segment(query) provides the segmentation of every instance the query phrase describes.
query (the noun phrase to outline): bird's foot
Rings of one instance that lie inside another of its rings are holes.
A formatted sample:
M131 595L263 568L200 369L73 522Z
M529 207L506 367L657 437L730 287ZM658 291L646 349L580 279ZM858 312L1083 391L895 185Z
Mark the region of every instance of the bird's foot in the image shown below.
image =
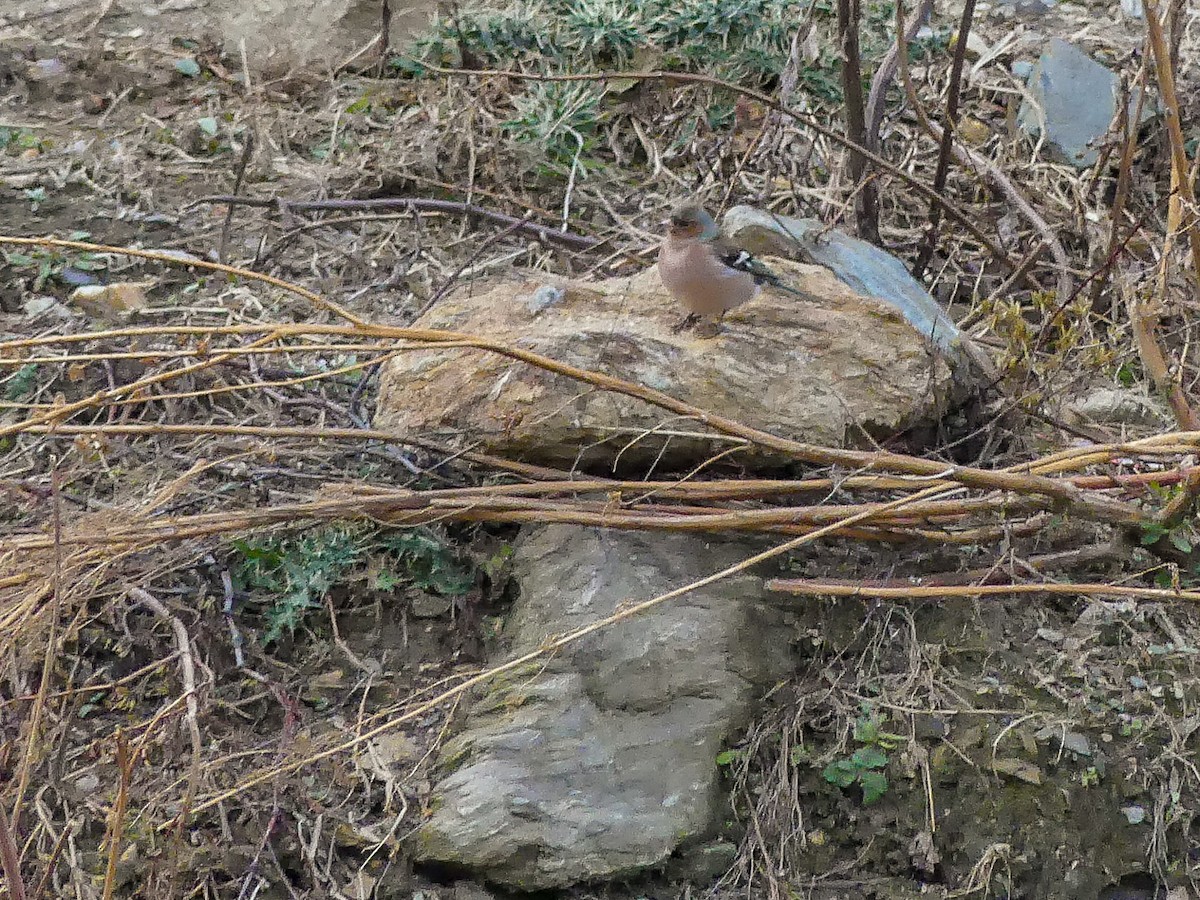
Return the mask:
M671 328L672 333L678 333L694 326L701 321L701 317L694 313L690 313Z

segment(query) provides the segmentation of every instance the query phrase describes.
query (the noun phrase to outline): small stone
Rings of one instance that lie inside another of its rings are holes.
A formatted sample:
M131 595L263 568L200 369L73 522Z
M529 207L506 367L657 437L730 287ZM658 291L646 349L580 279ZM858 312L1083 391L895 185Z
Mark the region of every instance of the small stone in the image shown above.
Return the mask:
M495 900L495 896L483 887L473 882L467 881L459 881L454 884L453 891L452 900Z
M1128 822L1132 825L1138 825L1145 821L1146 817L1146 810L1141 806L1127 806L1120 809L1125 816Z
M1042 774L1039 767L1022 759L1014 758L1000 758L993 761L992 765L993 771L1009 776L1033 785L1040 785L1042 781Z
M436 618L449 614L454 601L448 597L426 593L421 593L414 596L411 601L411 610L413 615L418 618Z
M1092 752L1089 739L1084 735L1077 732L1067 732L1063 740L1063 744L1064 748L1080 755L1086 756L1090 756Z
M942 719L931 715L919 714L914 716L913 721L914 735L919 740L944 738L948 734L949 730L947 723Z
M25 315L30 318L34 318L46 314L57 318L68 319L72 317L70 309L53 297L44 295L37 295L27 299L23 306Z
M543 285L537 289L527 301L526 305L530 312L535 315L547 308L561 302L565 295L564 289L551 285Z
M93 115L103 112L109 105L109 98L97 93L88 93L80 101L81 107L85 113Z
M1017 60L1012 63L1010 70L1014 76L1022 80L1028 80L1033 71L1034 67L1033 63L1026 60Z
M1057 161L1082 169L1092 166L1100 156L1098 144L1105 136L1116 111L1118 76L1073 44L1058 38L1053 38L1035 66L1028 83L1030 97L1021 105L1017 123L1028 135L1044 137L1044 149ZM1146 109L1146 118L1153 116L1153 109ZM1137 97L1130 99L1131 109Z
M71 303L90 315L100 318L105 318L146 308L148 304L146 296L147 283L121 282L108 285L84 285L74 289L69 298Z
M75 780L74 785L80 792L86 795L91 794L98 790L100 786L100 780L98 776L93 773L86 773Z

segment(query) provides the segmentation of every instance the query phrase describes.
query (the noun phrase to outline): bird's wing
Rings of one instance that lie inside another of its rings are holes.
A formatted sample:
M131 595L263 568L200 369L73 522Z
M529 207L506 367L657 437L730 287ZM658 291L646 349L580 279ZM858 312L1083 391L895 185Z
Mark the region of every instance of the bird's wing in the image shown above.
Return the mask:
M722 263L732 270L749 274L760 284L766 283L774 285L779 283L779 277L745 250L722 243L714 243L714 250Z

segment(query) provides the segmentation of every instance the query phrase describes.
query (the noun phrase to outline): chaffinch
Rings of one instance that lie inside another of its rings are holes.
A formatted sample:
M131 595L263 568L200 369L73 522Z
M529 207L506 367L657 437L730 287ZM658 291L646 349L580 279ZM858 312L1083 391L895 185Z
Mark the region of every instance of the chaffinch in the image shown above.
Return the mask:
M756 297L763 283L792 293L796 293L781 283L778 277L744 251L723 243L718 225L703 208L694 204L685 204L675 208L665 223L666 235L660 248L657 265L663 284L689 313L674 329L678 331L695 324L703 318L711 318L714 334L718 323L725 313Z

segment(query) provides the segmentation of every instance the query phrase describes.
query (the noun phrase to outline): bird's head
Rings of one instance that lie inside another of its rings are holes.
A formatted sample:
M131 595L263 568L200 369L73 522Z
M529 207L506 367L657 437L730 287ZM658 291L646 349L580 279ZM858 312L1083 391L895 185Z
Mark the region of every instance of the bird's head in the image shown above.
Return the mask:
M713 219L701 206L693 204L684 204L674 208L664 224L670 237L678 239L694 239L701 238L707 240L716 236L718 229Z

